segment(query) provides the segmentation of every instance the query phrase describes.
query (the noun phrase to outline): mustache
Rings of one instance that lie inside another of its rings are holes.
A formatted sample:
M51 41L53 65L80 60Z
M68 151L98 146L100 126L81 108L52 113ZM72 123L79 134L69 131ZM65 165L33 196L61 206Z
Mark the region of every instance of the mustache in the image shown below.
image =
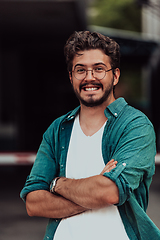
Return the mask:
M79 87L80 89L80 90L85 87L88 86L92 85L93 86L99 87L103 89L103 85L99 82L95 83L97 82L91 82L89 83L81 83Z

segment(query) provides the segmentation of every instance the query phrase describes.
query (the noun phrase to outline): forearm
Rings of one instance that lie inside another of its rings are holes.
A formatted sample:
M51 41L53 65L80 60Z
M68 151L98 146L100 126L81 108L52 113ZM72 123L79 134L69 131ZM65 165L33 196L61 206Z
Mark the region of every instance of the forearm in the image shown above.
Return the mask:
M36 216L50 218L65 218L73 216L83 212L87 210L86 209L60 196L57 196L47 191L43 190L37 190L39 191L34 191L29 193L26 198L26 206L27 212L29 216Z
M118 203L118 197L119 193L116 184L109 179L101 175L97 175L92 177L82 179L78 179L60 178L57 182L55 189L56 192L65 198L87 209L96 209L100 208L105 207L112 204Z

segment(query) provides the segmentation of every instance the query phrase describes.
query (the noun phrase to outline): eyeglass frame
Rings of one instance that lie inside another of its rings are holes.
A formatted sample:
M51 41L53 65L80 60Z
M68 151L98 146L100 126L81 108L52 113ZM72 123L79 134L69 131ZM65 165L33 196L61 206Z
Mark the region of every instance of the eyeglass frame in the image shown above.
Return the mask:
M99 79L99 78L94 77L93 72L94 69L89 70L85 70L86 73L84 78L83 79L79 79L76 77L75 76L75 74L74 77L78 80L81 81L85 79L87 75L87 72L90 71L92 72L92 76L97 79L100 80L101 80L106 76L106 72L108 72L115 69L116 68L111 68L107 70L104 69L105 73L103 78ZM69 71L72 72L74 74L75 70L74 68L74 71Z

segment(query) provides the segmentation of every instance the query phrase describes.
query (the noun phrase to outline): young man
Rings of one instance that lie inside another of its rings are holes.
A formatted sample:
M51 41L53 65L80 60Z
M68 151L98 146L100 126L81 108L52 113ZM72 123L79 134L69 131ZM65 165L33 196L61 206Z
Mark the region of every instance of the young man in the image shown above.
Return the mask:
M44 239L53 240L96 240L100 237L113 240L122 239L142 240L152 239L156 240L160 239L160 231L153 223L145 213L147 207L148 201L149 188L155 168L154 160L156 151L155 146L155 136L152 124L144 114L128 105L123 98L115 100L114 93L114 87L118 83L120 74L119 65L119 47L117 43L111 39L100 34L87 31L76 32L70 37L65 46L65 54L69 73L69 77L75 93L79 100L80 106L66 115L62 116L54 121L45 133L34 164L31 172L21 193L21 197L26 201L26 205L27 211L30 216L38 216L50 218Z

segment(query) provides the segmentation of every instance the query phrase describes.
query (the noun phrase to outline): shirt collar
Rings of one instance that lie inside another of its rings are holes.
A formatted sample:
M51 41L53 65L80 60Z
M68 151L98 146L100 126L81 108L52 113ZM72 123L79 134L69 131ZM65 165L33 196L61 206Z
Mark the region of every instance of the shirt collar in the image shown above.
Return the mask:
M78 107L74 109L74 110L70 112L66 119L67 120L71 120L76 117L76 116L79 112L80 110L80 106L78 106Z
M108 106L107 107L104 112L106 117L108 118L111 114L112 115L117 118L119 115L121 111L124 107L125 105L126 107L127 103L124 98L121 97L117 99Z
M127 105L127 103L124 98L120 97L122 98L119 98L117 99L108 106L107 107L104 112L106 117L108 118L111 114L115 117L118 117L119 114L125 105ZM70 112L68 116L67 115L66 120L69 120L67 121L74 119L79 112L80 110L80 106L78 106L78 107L74 109L74 110Z

